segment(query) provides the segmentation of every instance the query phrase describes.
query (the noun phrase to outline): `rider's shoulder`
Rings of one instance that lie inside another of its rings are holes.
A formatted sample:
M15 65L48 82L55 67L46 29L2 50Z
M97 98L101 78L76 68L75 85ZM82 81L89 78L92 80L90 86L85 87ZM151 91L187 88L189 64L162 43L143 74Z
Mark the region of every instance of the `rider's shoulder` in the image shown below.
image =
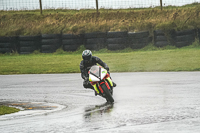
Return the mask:
M84 64L84 60L83 59L80 63L80 65L83 65Z
M92 56L92 59L99 60L100 58L96 56Z

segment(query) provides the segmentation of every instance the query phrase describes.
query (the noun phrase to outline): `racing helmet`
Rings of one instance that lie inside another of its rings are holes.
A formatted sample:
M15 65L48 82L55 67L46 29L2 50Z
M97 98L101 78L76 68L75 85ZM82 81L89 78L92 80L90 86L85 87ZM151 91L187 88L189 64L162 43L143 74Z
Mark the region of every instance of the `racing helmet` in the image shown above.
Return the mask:
M82 54L82 56L83 60L90 61L92 56L92 52L89 50L84 50Z

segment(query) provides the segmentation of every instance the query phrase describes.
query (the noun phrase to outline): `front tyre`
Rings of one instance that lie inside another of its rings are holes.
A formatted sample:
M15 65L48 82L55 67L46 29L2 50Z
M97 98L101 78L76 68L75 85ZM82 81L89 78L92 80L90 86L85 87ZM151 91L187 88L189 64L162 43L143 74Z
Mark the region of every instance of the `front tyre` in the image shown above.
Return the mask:
M106 100L111 103L115 102L114 101L114 100L106 85L104 84L101 85L101 86L105 94Z

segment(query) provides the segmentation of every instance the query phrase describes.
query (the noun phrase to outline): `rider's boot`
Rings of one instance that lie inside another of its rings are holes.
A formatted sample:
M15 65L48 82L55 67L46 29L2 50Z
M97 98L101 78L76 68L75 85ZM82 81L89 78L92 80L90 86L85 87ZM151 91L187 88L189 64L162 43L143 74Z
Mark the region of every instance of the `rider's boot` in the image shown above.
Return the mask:
M117 85L114 81L113 83L113 87L116 87Z
M95 96L99 95L98 94L95 90L94 93L95 91Z
M96 97L98 94L95 90L93 86L88 82L90 81L84 81L83 84L84 88L89 89L90 89L94 90L95 94Z

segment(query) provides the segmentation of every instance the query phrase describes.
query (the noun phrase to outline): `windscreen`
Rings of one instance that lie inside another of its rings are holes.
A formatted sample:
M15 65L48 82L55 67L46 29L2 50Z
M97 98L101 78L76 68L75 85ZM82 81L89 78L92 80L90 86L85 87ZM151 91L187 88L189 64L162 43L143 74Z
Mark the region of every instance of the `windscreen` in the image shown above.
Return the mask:
M90 72L94 74L95 76L100 77L100 71L101 73L100 68L99 66L92 66L90 70Z

